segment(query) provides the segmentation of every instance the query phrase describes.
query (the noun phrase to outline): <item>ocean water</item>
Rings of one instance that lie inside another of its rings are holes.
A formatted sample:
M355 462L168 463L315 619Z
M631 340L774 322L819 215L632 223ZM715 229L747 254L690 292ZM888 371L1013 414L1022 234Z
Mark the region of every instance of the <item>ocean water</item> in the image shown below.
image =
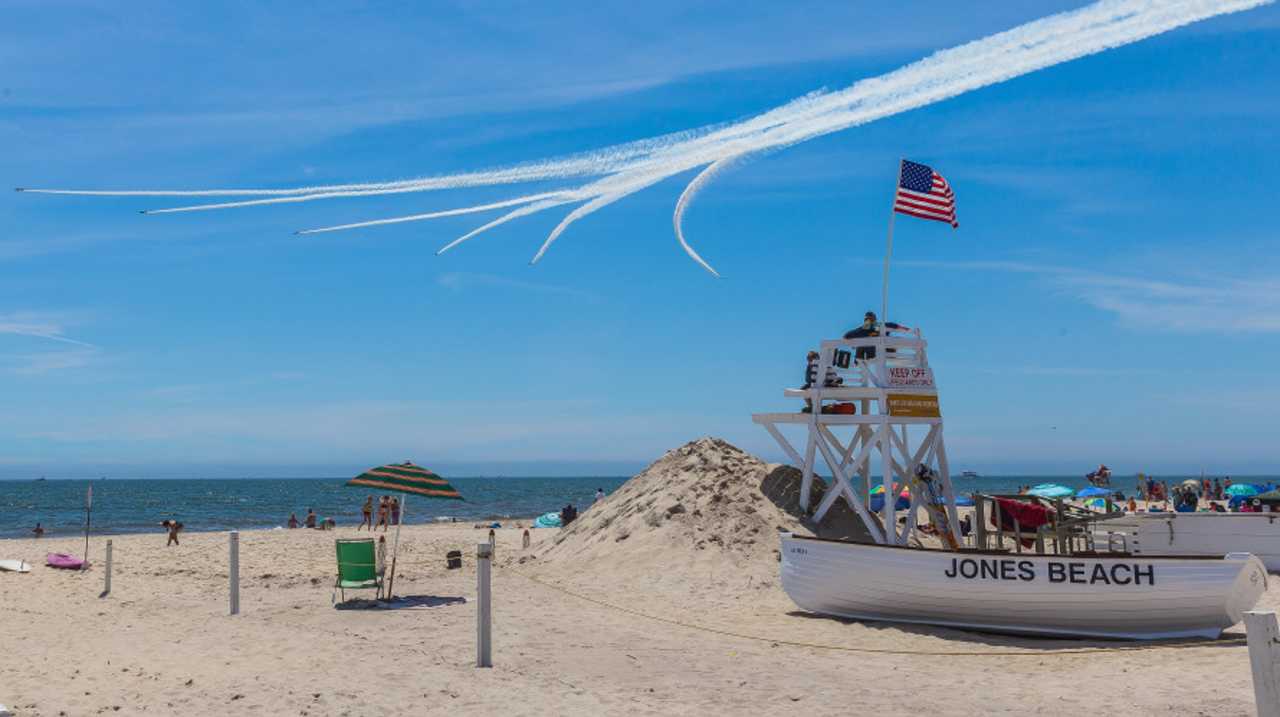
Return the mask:
M28 537L37 520L46 530L46 536L82 533L84 527L86 489L93 484L92 531L103 535L157 530L162 519L175 518L191 531L284 527L292 511L301 521L310 507L321 517L332 517L340 526L360 523L360 509L369 490L344 487L344 479L296 479L82 480L0 481L0 537ZM406 525L452 519L467 522L530 518L572 503L581 509L590 504L598 487L610 493L626 481L626 477L548 478L449 478L466 501L448 501L409 496ZM1056 482L1077 489L1089 486L1084 477L1050 476L953 477L956 493L1014 493L1022 486ZM1126 495L1134 493L1135 477L1112 476L1112 487ZM1234 477L1235 482L1280 482L1280 477ZM1194 476L1160 476L1171 485Z
M93 486L91 522L93 533L114 534L159 530L161 520L172 518L182 522L186 531L268 528L286 525L291 511L302 521L310 507L322 518L331 517L340 525L359 524L364 497L378 492L344 486L344 479L144 479L0 481L0 537L28 537L37 521L46 529L46 537L84 532L86 488ZM625 477L567 478L449 478L465 500L436 500L410 495L403 522L411 524L454 518L465 522L529 518L573 503L581 509L590 504L598 487L610 492L626 481Z

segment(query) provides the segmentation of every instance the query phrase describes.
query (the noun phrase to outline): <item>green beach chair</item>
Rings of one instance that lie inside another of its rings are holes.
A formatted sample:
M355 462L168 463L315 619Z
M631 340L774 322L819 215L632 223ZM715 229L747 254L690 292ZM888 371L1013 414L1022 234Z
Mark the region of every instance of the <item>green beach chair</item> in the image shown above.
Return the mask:
M375 589L377 598L381 598L383 587L383 569L376 552L375 541L371 539L340 539L335 541L338 570L338 576L334 587L341 592L345 603L345 589Z

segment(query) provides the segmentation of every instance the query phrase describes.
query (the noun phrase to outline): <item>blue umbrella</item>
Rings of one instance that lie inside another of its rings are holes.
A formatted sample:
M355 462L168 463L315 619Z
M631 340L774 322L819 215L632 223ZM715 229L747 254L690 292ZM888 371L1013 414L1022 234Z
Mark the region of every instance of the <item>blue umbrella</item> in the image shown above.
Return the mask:
M1262 492L1255 486L1251 484L1241 483L1236 483L1225 489L1225 494L1235 497L1252 497L1257 495Z
M1081 498L1086 498L1109 495L1114 491L1098 487L1089 487L1076 492L1076 497Z
M1040 497L1049 499L1071 497L1075 492L1071 488L1058 484L1047 483L1037 485L1029 490L1029 494Z

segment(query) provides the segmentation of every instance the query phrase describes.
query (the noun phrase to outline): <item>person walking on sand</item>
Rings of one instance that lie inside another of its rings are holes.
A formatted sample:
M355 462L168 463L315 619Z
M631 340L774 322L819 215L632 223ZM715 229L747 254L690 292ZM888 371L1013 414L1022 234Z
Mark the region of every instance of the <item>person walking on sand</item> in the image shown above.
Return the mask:
M378 507L376 527L382 527L386 533L388 523L389 503L388 497L384 495L380 499Z
M602 488L598 488L595 494L594 503L597 503L604 499L605 493Z
M392 497L390 500L390 506L391 520L393 525L399 525L400 517L400 504L397 497Z
M362 507L362 522L357 529L358 531L367 525L370 531L373 531L372 514L373 496L369 495L364 503Z
M313 508L309 508L305 520L304 524L306 528L314 529L316 526L317 517Z

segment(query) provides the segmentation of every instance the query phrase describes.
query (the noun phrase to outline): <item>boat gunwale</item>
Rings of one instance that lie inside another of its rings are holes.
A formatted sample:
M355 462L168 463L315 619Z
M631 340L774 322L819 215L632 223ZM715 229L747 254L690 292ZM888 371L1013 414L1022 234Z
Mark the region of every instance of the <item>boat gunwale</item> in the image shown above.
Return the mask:
M808 536L791 533L780 533L781 538L789 537L795 539L872 548L896 549L924 553L935 553L959 555L983 555L1025 558L1041 558L1064 559L1075 558L1109 560L1170 560L1223 561L1227 559L1226 555L1143 555L1131 553L1083 553L1069 554L1001 551L997 550L982 550L974 548L963 548L958 550L910 547L912 546L869 543L838 539ZM1255 554L1247 553L1256 558Z

